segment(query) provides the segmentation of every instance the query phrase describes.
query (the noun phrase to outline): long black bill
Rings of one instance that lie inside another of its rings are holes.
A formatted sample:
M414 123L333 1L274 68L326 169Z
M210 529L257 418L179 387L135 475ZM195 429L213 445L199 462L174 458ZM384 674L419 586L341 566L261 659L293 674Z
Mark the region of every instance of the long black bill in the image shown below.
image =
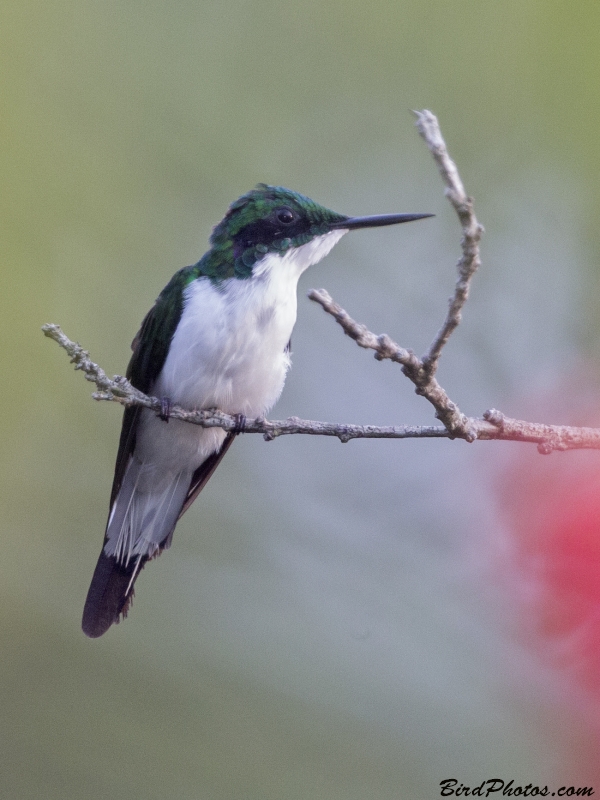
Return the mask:
M428 213L422 214L390 214L359 217L349 217L344 220L334 223L331 227L334 229L343 229L352 230L371 227L378 227L413 221L435 216L436 215Z

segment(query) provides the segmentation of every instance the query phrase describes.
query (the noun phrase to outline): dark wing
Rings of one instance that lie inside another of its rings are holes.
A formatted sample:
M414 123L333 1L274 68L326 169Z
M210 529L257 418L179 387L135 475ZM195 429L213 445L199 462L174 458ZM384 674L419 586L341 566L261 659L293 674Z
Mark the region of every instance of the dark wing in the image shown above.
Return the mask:
M235 438L236 434L232 432L228 432L220 449L208 456L202 464L194 472L186 498L178 519L184 514L191 505L202 490L214 472Z
M143 321L141 327L132 344L133 354L126 373L133 386L149 394L165 363L171 342L183 310L183 295L185 287L195 276L193 267L179 271L163 291ZM97 563L84 608L82 626L86 635L95 638L101 635L122 616L125 617L133 597L135 580L149 559L146 555L127 564L121 564L112 556L107 556L103 548ZM138 406L125 409L111 496L111 508L119 493L130 458L135 448L138 423L142 409ZM226 437L220 450L210 455L194 472L187 495L178 518L188 509L211 476L236 436L231 431ZM170 545L172 530L161 545L157 555Z
M194 268L187 267L176 273L156 300L155 304L145 317L139 331L132 343L133 354L127 369L126 376L134 387L147 394L150 392L164 365L172 339L182 314L184 288L193 276L190 271ZM135 448L137 427L142 409L138 405L126 409L124 414L110 502L111 508L119 492L130 457Z

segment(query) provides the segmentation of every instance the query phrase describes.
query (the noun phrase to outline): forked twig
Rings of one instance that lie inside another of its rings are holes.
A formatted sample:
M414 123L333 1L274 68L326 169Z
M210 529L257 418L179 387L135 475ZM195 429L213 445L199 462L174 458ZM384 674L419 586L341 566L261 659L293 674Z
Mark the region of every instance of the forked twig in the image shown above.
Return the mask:
M462 255L457 265L458 277L446 318L426 354L421 358L396 343L386 334L376 335L357 322L322 289L310 291L309 297L335 318L342 328L360 347L374 350L377 360L389 359L401 365L402 371L414 384L417 392L430 402L443 426L364 426L303 420L293 416L286 420L246 419L243 432L260 433L268 440L290 434L333 436L345 442L358 438L460 438L470 442L477 440L498 440L536 443L540 452L546 454L555 450L600 449L600 429L549 425L506 418L501 412L494 409L485 412L481 418L466 417L449 397L435 377L442 350L461 320L462 309L468 297L471 278L480 265L479 244L483 229L475 217L472 200L467 196L455 163L449 155L436 118L430 111L417 112L417 127L432 153L446 186L445 193L458 215L462 230ZM43 325L44 334L58 343L69 354L76 370L84 371L86 379L95 383L98 391L93 394L94 399L114 401L126 406L141 405L161 415L163 406L158 398L148 396L135 389L122 375L110 379L102 369L89 358L89 353L66 337L57 324ZM174 405L170 410L169 418L206 427L220 427L227 431L239 431L239 418L215 409L187 410Z

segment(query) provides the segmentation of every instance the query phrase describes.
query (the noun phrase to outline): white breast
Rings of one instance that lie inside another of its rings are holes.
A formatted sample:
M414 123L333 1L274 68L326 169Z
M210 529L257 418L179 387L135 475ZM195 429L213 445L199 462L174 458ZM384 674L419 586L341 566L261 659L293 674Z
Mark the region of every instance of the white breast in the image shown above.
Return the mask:
M216 288L207 277L196 280L186 288L184 309L163 369L151 392L155 396L166 397L187 409L218 407L225 412L253 417L267 413L281 394L290 360L286 350L296 318L296 293L298 279L305 269L325 256L346 231L340 230L318 237L305 245L283 255L269 254L256 264L251 279L229 279ZM137 435L136 458L146 466L140 491L155 491L183 470L192 471L209 455L221 446L226 433L220 428L205 429L174 420L167 425L154 414L144 411L141 416Z
M296 295L298 279L304 270L324 257L344 234L344 230L328 233L282 255L269 253L255 265L252 277L244 280L229 279L216 288L207 277L196 280L186 289L184 310L162 372L153 393L170 397L175 402L189 408L217 407L226 412L256 416L267 412L279 398L290 362L286 349L296 320L297 302Z

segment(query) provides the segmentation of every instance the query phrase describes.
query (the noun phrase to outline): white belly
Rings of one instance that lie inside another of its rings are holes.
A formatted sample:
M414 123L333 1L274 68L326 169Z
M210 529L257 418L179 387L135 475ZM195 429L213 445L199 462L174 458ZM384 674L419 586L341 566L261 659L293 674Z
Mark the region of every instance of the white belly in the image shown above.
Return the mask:
M296 285L279 286L267 275L249 280L231 279L220 289L214 287L207 278L198 279L188 287L185 307L165 364L153 394L165 395L184 407L193 408L217 407L226 412L256 416L272 407L281 392L290 360L285 350L296 319Z

